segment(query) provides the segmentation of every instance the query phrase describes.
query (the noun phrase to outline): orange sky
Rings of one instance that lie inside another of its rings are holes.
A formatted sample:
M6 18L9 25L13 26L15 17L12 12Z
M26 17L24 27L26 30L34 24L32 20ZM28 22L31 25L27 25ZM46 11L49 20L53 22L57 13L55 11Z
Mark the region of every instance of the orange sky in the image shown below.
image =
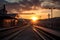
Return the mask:
M22 14L24 15L20 14L21 17L26 19L30 19L30 17L35 16L36 16L40 19L44 19L48 18L48 14L52 13L51 12L51 10L49 9L40 9L42 8L35 10L23 11L21 12L24 13L28 13L26 14L31 13L35 13L33 14L26 15ZM60 16L59 13L60 15L60 10L54 9L53 12L53 17L60 17Z
M22 11L22 13L27 13L29 15L26 15L22 14L24 15L20 14L20 15L22 18L29 19L33 16L35 16L39 18L39 19L43 19L48 18L48 15L46 11L45 13L45 9L41 10L43 9L39 9L35 10L31 10L27 11ZM33 13L34 14L29 14L29 13Z
M29 10L25 11L25 10L20 13L24 13L24 14L19 14L19 16L25 19L29 19L33 16L37 16L39 19L44 19L48 18L48 12L50 15L51 11L50 9L45 9L39 8L35 10ZM60 17L60 10L56 9L53 9L53 17ZM14 13L18 13L20 12L18 12L14 9L10 11ZM26 13L28 14L26 16L25 12ZM29 14L32 13L34 14ZM41 15L41 18L40 17Z

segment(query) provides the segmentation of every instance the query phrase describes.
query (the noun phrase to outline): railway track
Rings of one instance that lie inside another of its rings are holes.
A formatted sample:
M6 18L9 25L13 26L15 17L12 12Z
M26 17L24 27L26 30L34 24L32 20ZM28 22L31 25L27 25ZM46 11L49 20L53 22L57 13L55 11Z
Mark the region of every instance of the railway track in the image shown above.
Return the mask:
M44 40L59 40L60 38L60 37L57 36L47 32L42 29L35 27L33 27L34 32L38 35L40 36L38 37L40 37Z
M0 40L58 40L60 37L55 35L55 33L53 33L54 32L56 31L52 31L52 32L52 35L50 31L50 33L45 30L44 31L42 27L42 29L37 26L37 28L34 24L33 26L29 24L25 26L20 28L21 27L16 28L3 31L0 31ZM54 35L53 36L53 34L54 34Z

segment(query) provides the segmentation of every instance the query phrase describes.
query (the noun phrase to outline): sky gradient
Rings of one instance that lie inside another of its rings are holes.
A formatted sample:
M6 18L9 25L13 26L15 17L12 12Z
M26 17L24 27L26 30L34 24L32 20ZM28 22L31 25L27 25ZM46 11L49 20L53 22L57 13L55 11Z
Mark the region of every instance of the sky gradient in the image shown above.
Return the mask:
M39 14L38 12L34 14L38 14L44 16L45 14L46 18L48 13L50 14L51 10L52 7L53 9L53 13L54 15L52 16L56 17L60 17L60 0L0 0L0 7L2 3L3 4L6 4L6 8L9 14L10 13L17 13L26 12L24 11L31 12L29 11L34 10L34 11L30 13L34 13L35 11L39 11Z

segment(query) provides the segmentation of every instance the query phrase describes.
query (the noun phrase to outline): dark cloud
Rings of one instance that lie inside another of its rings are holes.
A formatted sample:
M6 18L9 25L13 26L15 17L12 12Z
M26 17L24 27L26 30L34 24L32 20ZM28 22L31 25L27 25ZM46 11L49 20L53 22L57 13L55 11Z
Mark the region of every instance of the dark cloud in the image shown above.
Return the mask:
M51 0L55 2L60 2L60 0Z
M10 3L10 1L7 5L7 10L8 8L11 9L21 10L19 9L26 10L31 10L32 8L30 7L34 6L38 6L38 2L40 1L32 0L34 1L30 0L29 1L27 0L22 0L24 1L20 1L19 3Z
M58 9L60 9L60 0L0 0L0 2L7 3L6 6L7 4L7 9L13 9L20 10L20 9L24 10L28 10L33 9L30 7L34 6L38 6L44 8L53 8L51 7Z
M52 8L60 9L60 0L43 0L43 2L41 2L41 7L46 8L51 8L54 7Z

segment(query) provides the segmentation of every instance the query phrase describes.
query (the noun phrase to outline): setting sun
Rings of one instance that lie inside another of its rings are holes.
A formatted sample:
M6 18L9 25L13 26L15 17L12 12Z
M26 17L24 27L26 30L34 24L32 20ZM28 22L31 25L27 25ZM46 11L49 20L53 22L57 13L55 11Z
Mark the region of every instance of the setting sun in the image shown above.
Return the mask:
M31 19L31 23L34 24L38 23L39 18L36 16L32 16Z
M37 21L39 19L37 17L33 17L31 18L33 21Z

